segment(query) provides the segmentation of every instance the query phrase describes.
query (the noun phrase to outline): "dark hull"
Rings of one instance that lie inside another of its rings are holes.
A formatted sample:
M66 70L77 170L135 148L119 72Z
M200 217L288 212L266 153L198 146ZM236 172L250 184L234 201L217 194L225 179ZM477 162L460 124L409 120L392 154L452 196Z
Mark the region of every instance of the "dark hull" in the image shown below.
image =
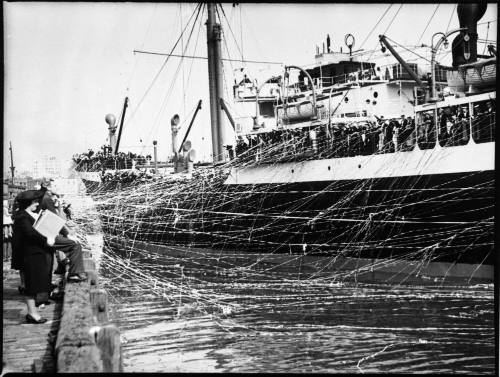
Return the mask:
M494 171L468 173L384 178L365 180L264 185L225 185L220 182L209 185L191 181L172 189L162 190L162 202L144 211L135 211L117 221L112 212L112 207L102 208L103 224L108 233L136 240L149 241L166 245L184 245L263 253L337 257L373 260L397 260L416 261L423 264L434 262L486 265L494 265ZM134 190L141 190L139 185Z

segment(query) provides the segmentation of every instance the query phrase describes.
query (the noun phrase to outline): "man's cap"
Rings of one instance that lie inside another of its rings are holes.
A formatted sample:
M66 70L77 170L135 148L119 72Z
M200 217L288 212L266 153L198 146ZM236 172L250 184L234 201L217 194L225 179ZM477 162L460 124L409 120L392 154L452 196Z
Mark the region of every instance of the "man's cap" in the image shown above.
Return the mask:
M51 178L44 178L46 177L42 178L42 179L40 183L41 186L46 187L50 186L51 184L54 180Z
M43 191L39 190L27 190L22 192L21 192L16 196L17 201L22 202L30 202L34 200L37 200L43 197Z

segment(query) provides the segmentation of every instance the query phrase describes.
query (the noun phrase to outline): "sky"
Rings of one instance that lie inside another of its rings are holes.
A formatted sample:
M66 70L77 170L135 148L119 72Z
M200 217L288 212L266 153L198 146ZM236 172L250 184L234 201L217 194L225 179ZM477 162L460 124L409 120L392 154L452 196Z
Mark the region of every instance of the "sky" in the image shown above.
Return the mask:
M206 9L194 22L196 3L13 2L3 2L4 40L4 173L10 164L9 145L11 141L17 171L30 169L33 161L45 155L67 160L74 154L98 149L107 142L108 131L105 116L110 113L119 118L125 96L130 97L119 150L139 153L152 153L152 141L157 139L159 160L165 160L170 153L170 120L174 114L179 114L182 126L179 135L183 136L198 100L202 98L203 106L194 123L190 137L199 158L209 160L211 147L208 92L207 61L134 53L135 50L169 53L179 39L173 54L206 56ZM344 36L350 32L355 38L355 49L379 49L378 35L383 33L404 46L430 45L432 34L459 27L454 4L260 4L242 3L234 7L229 3L224 3L221 18L225 42L222 47L224 58L255 60L305 66L313 64L316 45L321 46L329 33L333 50L345 49ZM479 38L497 39L497 6L491 2L478 27ZM282 70L281 66L268 64L249 64L244 67L251 75L263 79ZM231 94L234 73L243 67L243 63L234 62L224 65L226 93ZM449 64L451 54L443 49L438 56L438 61ZM424 57L430 58L430 49L426 47L418 50Z

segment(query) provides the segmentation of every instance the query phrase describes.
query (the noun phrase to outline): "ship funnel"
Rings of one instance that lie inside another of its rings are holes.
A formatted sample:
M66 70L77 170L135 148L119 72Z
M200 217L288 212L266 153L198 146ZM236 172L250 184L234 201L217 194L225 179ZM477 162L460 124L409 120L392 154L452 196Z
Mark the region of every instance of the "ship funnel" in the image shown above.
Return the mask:
M460 34L455 37L452 43L452 47L453 67L456 68L460 65L477 61L477 41L478 37L477 30L477 22L481 19L485 12L487 7L486 3L475 4L473 3L462 3L457 5L457 11L459 22L461 28L467 28L467 30L461 31Z

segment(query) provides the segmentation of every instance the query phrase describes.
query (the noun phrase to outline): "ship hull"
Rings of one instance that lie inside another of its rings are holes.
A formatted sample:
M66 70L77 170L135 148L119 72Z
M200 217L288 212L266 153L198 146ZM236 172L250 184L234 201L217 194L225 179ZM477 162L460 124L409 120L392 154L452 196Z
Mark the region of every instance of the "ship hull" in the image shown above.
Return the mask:
M225 250L297 257L323 257L326 261L371 261L376 270L402 262L423 268L432 264L448 264L450 271L463 265L473 266L471 271L485 270L493 280L492 268L496 257L494 253L494 200L495 196L494 143L476 144L472 141L462 146L393 153L269 164L253 164L247 167L235 167L225 175L215 174L220 178L196 178L179 181L166 180L146 185L139 183L117 190L105 182L93 195L114 194L99 202L103 228L108 234L132 240L165 245ZM352 266L352 262L345 262L342 266Z
M478 172L339 181L298 182L289 184L222 185L215 189L170 194L165 193L165 205L125 219L118 224L111 213L104 221L110 234L123 235L130 239L149 241L166 245L184 245L253 252L378 260L407 261L424 264L437 262L492 266L494 262L493 244L494 234L494 171L480 171Z

